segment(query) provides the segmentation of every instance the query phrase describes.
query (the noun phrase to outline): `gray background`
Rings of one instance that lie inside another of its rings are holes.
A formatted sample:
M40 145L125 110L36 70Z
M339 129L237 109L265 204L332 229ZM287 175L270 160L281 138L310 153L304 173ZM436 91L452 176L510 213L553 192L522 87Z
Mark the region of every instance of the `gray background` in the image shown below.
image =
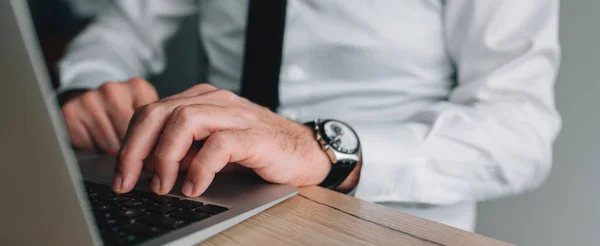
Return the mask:
M481 203L479 207L477 232L494 238L521 245L600 245L596 240L600 237L600 196L597 188L600 184L600 167L597 163L600 158L600 100L598 96L600 90L597 75L600 71L600 18L600 0L563 0L561 7L561 40L563 48L563 58L562 67L556 88L558 105L564 121L563 130L555 146L555 158L553 170L547 182L539 190L516 197ZM199 53L197 49L194 22L192 18L185 23L180 35L169 43L169 63L167 72L152 79L164 96L181 90L197 81L202 81L203 72L196 69ZM182 81L190 82L184 85Z
M558 107L563 119L563 130L555 145L555 158L552 172L546 183L538 190L521 196L481 203L479 207L477 232L495 238L521 245L600 245L600 205L600 166L598 162L600 158L600 85L598 77L600 73L600 0L563 0L561 4L561 15L560 36L563 49L562 67L556 87Z

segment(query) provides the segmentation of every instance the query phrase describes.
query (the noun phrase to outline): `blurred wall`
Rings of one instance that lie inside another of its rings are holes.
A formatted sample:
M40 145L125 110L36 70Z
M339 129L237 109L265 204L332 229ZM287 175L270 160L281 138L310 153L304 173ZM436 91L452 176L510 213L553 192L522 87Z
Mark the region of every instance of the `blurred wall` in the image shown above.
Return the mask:
M573 1L563 0L561 4L561 41L563 49L563 60L556 90L559 110L562 114L564 123L563 130L555 146L555 158L552 172L547 182L540 189L522 196L481 203L479 209L477 232L495 238L521 245L600 245L597 241L600 237L600 18L600 0L579 0Z

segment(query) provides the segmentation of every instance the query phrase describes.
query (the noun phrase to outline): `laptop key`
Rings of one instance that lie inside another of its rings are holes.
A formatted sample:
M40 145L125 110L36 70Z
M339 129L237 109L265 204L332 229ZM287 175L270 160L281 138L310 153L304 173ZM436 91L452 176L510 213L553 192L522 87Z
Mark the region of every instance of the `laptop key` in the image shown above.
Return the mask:
M124 217L130 219L132 219L140 217L146 215L146 214L139 210L131 208L123 208L125 209L118 210L116 213L118 217Z
M95 211L105 211L110 210L114 208L114 206L98 203L96 203L92 205L92 209Z
M173 197L165 196L154 196L153 199L154 202L160 204L167 204L178 201L179 199Z
M175 217L188 221L194 222L198 221L203 220L211 216L210 214L203 212L187 211L183 210L185 211L181 211L171 214L170 217Z
M104 195L106 196L101 196L96 199L101 202L110 203L123 202L128 201L133 199L125 196L117 195Z
M102 218L100 219L96 219L96 224L102 229L108 229L116 227L120 227L124 225L129 224L131 220L126 218Z
M175 207L172 207L164 205L157 205L150 207L146 208L146 211L149 212L158 214L162 214L164 215L178 211L179 209Z
M182 200L175 202L171 203L171 206L180 207L178 208L187 209L189 210L205 205L201 202L193 201L189 200Z
M127 193L122 194L122 196L130 197L130 198L142 200L142 199L139 198L145 198L151 196L152 194L148 192L139 191L135 190L133 190Z
M175 217L169 217L156 214L151 214L149 215L144 217L137 220L135 221L138 221L142 223L155 226L169 229L173 229L180 228L189 224L189 222Z
M95 218L98 220L107 219L109 218L113 218L115 216L109 211L103 211L95 210L93 213Z
M157 236L165 232L166 231L162 229L157 227L144 224L136 222L125 226L124 225L123 230L136 234L137 234L150 237Z
M206 205L195 209L193 210L195 211L199 211L211 214L212 215L218 214L228 210L227 208L215 205L209 204Z
M108 203L114 203L119 200L119 198L118 196L105 195L103 196L97 197L98 201Z
M143 202L132 200L129 201L127 201L121 204L122 206L126 207L139 209L143 209L149 206L143 203Z
M126 221L145 215L145 213L132 213L130 212L126 215L124 211L121 211L117 209L113 209L115 210L103 211L94 211L94 217L95 217L97 221L113 219L112 220L122 221Z

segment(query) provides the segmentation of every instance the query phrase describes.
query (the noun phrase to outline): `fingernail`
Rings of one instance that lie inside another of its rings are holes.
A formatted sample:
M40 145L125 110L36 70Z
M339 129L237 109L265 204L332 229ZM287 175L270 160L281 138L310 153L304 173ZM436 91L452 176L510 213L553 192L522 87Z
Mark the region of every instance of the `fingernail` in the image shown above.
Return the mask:
M184 185L183 184L182 192L184 195L189 196L191 197L193 192L194 184L190 181L186 181Z
M160 190L161 183L160 178L158 175L154 175L151 185L151 188L153 192L158 194Z
M113 191L117 193L119 193L121 192L122 180L122 175L118 172L116 173L115 174L113 180Z

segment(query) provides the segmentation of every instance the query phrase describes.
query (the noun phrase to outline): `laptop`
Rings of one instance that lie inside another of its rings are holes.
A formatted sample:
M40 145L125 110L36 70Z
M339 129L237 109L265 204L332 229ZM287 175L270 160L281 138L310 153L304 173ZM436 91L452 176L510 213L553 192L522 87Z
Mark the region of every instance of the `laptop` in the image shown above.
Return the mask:
M143 175L135 190L127 194L117 195L111 192L110 185L115 163L115 158L88 154L76 154L72 149L41 55L26 0L0 0L0 158L0 191L2 201L0 207L0 245L191 245L202 241L298 193L298 189L290 186L270 184L253 177L219 174L206 193L197 198L186 198L179 193L181 182L168 196L157 196L149 191L150 175Z

